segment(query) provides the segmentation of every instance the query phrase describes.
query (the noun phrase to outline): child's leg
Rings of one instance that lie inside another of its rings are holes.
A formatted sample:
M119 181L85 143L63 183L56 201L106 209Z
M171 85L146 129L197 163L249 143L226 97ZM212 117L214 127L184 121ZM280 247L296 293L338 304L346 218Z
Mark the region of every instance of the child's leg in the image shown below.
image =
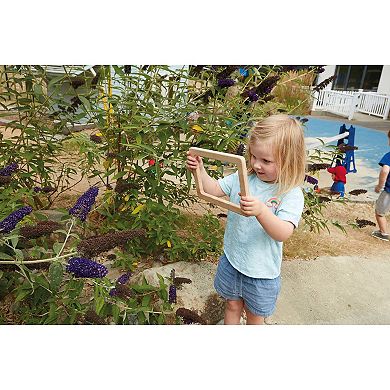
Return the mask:
M390 193L386 192L387 191L382 191L377 200L375 206L375 214L379 229L381 233L388 234L386 217L385 216L390 210Z
M227 325L236 325L240 324L240 320L244 304L242 299L238 300L229 300L229 298L226 302L224 318L224 324Z
M245 310L247 317L246 325L263 325L265 324L264 319L264 317L256 315L250 312L250 310L246 307L245 306Z
M376 212L375 215L378 225L380 232L384 234L388 234L389 233L387 229L387 221L385 216L379 215Z

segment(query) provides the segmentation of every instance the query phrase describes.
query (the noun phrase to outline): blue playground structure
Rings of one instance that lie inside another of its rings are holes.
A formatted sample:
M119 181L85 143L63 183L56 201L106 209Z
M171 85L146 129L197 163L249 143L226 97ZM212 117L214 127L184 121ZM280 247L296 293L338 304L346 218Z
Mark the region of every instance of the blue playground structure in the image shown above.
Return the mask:
M341 162L340 155L334 156L332 161L331 166L343 165L346 169L348 173L353 172L351 173L356 173L357 171L356 167L355 162L354 150L356 149L354 144L355 140L355 127L351 125L349 129L347 129L345 123L340 127L339 134L340 136L344 133L348 133L347 137L340 138L337 143L337 147L344 145L348 147L345 152L345 156ZM343 142L347 139L347 143Z

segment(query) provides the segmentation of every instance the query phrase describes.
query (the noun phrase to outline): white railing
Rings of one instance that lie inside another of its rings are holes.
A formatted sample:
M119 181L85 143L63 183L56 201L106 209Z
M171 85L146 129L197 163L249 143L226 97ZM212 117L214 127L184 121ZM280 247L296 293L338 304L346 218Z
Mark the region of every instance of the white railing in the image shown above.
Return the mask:
M364 113L381 117L384 119L386 119L389 113L390 101L390 97L386 95L379 95L375 93L367 92L360 92L360 99L358 107L358 111Z
M384 120L388 118L390 107L390 95L381 95L371 92L366 92L322 90L322 91L314 93L313 110L321 110L330 112L338 115L347 117L349 120L352 119L355 112L359 112L371 115L382 117Z
M330 112L338 115L347 117L348 119L352 119L356 103L356 96L348 91L343 91L323 90L314 94L314 99L313 110L322 110Z

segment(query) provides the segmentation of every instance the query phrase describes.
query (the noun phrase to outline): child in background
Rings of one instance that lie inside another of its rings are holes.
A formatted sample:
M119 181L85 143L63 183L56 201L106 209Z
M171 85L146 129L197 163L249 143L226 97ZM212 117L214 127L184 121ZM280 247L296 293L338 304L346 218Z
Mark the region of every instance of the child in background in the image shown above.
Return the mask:
M333 185L331 186L330 191L333 194L338 194L341 196L339 197L344 197L345 193L346 176L347 172L346 168L342 165L341 164L334 167L327 168L327 171L332 174Z
M224 254L220 257L214 284L216 290L226 301L224 324L239 324L243 309L247 316L247 324L264 324L264 319L274 313L277 297L280 290L280 277L283 242L288 239L298 225L304 206L304 198L301 188L305 175L306 155L303 131L300 122L285 115L273 115L259 122L249 133L247 151L249 196L241 196L239 180L237 172L218 180L211 178L206 171L201 158L193 156L188 152L187 161L187 169L194 170L200 167L200 176L205 191L209 194L220 197L227 195L233 203L239 204L245 216L229 211L224 238Z
M378 224L379 230L372 233L373 238L374 237L385 241L389 241L389 234L385 215L390 211L390 152L387 152L382 158L378 164L382 167L380 172L377 186L375 188L375 192L381 192L376 202L375 212L376 218ZM390 146L390 131L388 131L388 141Z

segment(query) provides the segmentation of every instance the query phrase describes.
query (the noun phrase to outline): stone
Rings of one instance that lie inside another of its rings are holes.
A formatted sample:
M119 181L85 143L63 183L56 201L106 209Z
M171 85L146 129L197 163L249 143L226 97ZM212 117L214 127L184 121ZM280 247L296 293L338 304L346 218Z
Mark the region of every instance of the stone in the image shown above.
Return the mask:
M213 283L217 265L213 263L205 261L197 262L189 262L181 261L162 266L154 267L145 270L132 279L132 283L141 283L143 275L150 285L159 286L159 281L157 273L164 277L167 285L169 285L169 280L172 268L174 269L176 277L189 278L192 282L183 284L177 290L177 303L172 306L175 312L180 306L194 311L210 324L216 324L221 321L224 315L224 300L216 293Z

